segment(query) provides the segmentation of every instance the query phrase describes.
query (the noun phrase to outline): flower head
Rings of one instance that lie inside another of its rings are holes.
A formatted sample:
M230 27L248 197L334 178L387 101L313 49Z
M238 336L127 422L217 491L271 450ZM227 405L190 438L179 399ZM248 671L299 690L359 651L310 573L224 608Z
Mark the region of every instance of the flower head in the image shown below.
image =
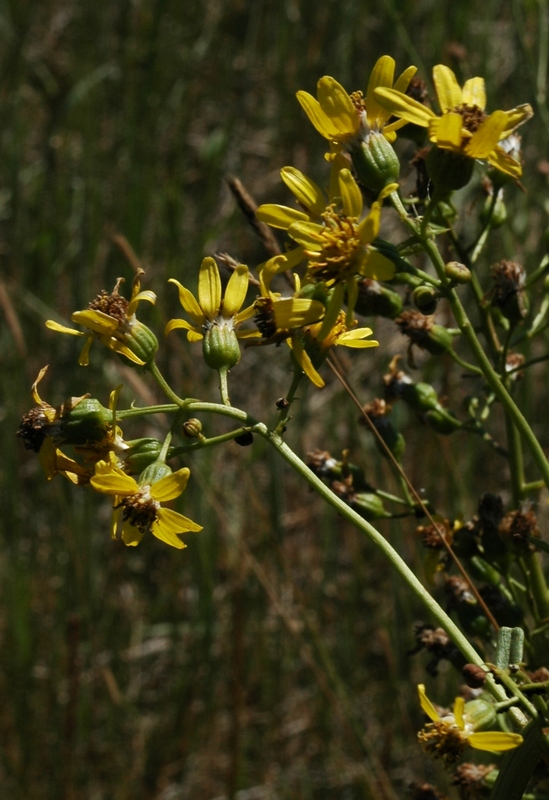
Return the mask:
M482 159L502 172L514 178L520 177L522 171L521 165L506 148L503 143L517 127L529 119L533 113L530 105L524 104L508 111L497 110L488 115L485 111L486 103L485 83L482 78L476 77L466 81L461 88L453 72L445 65L436 65L433 70L433 78L441 112L438 117L432 110L407 95L401 90L379 87L374 92L376 100L390 113L405 121L427 128L430 141L438 148L472 159Z
M124 356L131 362L138 365L144 365L150 361L158 348L158 343L152 331L136 319L136 309L142 300L155 304L156 296L152 291L140 291L140 283L138 275L133 285L130 301L119 294L119 288L124 279L118 279L112 294L103 290L89 305L88 309L74 312L71 316L72 321L85 328L86 332L79 331L60 324L52 320L47 320L46 325L49 329L75 336L87 338L78 360L81 366L89 365L89 352L93 341L97 339L107 348Z
M365 98L361 91L350 94L333 78L327 75L319 80L317 86L317 99L305 91L298 91L297 98L316 130L329 141L333 152L337 152L342 149L351 149L367 139L371 131L382 132L390 142L396 138L396 130L406 124L406 120L399 120L390 124L386 124L392 112L380 104L374 92L379 87L393 87L395 61L389 56L383 56L376 62L370 77ZM394 88L400 92L404 92L416 71L415 67L411 66L404 71L394 84Z
M484 723L495 721L495 711L492 705L482 700L475 700L466 704L462 697L456 698L452 712L439 714L426 695L424 685L419 684L418 691L421 708L431 721L419 732L418 737L426 751L441 759L447 764L452 764L459 759L467 745L476 749L493 752L501 752L516 748L523 742L523 737L519 734L500 731L478 731L479 721L478 704L483 703Z
M278 344L293 337L300 328L318 322L325 316L325 305L318 300L298 296L299 290L299 281L297 280L296 294L292 297L282 298L280 294L271 292L270 283L274 273L267 269L263 269L260 274L260 286L262 294L254 303L254 321L263 339L259 344Z
M116 465L116 459L112 457L107 461L101 461L96 464L96 471L90 482L95 490L114 497L114 505L112 534L115 539L121 522L121 540L128 546L137 546L146 533L151 533L159 539L172 546L181 549L187 546L177 537L182 533L199 531L203 528L186 517L168 508L163 508L160 504L179 497L185 489L190 475L189 468L184 468L172 473L164 463L161 472L163 476L156 480L150 478L151 471L142 474L150 477L139 481L128 475Z
M240 324L254 315L253 305L241 310L247 294L249 279L248 267L239 264L232 273L223 296L220 275L216 261L210 257L205 257L202 262L199 273L198 299L178 281L171 278L169 282L178 286L180 303L191 319L191 323L183 319L173 319L168 322L165 331L166 335L178 327L187 330L188 341L194 342L203 340L204 356L207 364L213 368L234 366L240 360L240 350L236 339L254 337L258 335L256 331L238 331Z

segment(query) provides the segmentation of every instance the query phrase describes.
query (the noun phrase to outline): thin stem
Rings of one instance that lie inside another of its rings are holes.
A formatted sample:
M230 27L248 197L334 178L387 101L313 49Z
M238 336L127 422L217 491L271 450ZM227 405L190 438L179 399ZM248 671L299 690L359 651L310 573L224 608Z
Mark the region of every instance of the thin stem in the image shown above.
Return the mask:
M147 366L147 368L159 386L169 399L176 403L180 408L184 408L187 402L178 396L171 388L162 375L158 367L154 361L151 361Z
M221 435L208 438L204 437L186 445L175 447L170 450L170 458L179 455L197 450L231 441L249 431L249 427L241 427Z
M231 404L228 392L228 371L227 367L223 367L218 370L219 378L219 386L220 394L223 404L227 406L231 406Z
M447 353L456 363L474 374L479 375L483 375L482 370L478 367L469 363L463 359L450 347L447 351Z
M295 394L303 376L302 368L295 364L291 385L285 398L287 404L281 409L278 422L275 429L277 433L282 434L289 417L291 406L295 399Z

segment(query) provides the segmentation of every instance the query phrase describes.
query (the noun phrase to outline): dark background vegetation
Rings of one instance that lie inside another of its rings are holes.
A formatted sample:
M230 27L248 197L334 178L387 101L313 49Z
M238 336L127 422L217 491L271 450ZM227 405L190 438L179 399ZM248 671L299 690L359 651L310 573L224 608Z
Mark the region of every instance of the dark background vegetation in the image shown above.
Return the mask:
M361 536L320 503L259 441L247 450L232 444L195 455L183 511L204 525L204 533L188 536L188 550L174 552L149 536L135 551L109 539L109 502L58 478L47 486L36 459L14 437L20 415L32 405L30 386L42 365L52 364L40 394L54 405L88 391L106 404L110 390L124 380L126 402L162 400L154 384L97 347L87 370L77 365L78 341L45 331L45 318L64 320L130 269L110 237L124 234L147 268L146 286L159 294L157 308L144 311L159 335L168 319L180 314L169 276L193 286L202 256L224 250L251 266L266 258L261 244L249 230L223 180L227 172L239 176L258 201L288 202L277 170L291 163L321 181L325 180L324 144L298 107L296 89L313 91L318 77L330 73L350 90L364 88L375 60L385 52L395 57L399 71L414 62L428 79L433 63L448 63L462 80L477 74L486 76L492 109L532 102L537 116L525 129L525 192L508 190L511 226L496 238L497 256L519 257L531 268L539 262L547 218L547 115L543 93L548 6L544 1L330 0L4 0L0 4L0 178L2 497L0 572L0 796L35 800L340 799L405 797L410 781L438 780L441 774L421 756L414 737L421 720L413 686L424 677L424 661L405 656L413 644L412 623L423 616L383 560ZM410 419L405 466L445 513L473 513L480 490L505 488L506 473L498 457L457 434L442 440ZM341 390L327 375L327 389L307 392L287 435L297 450L350 448L373 482L395 488ZM289 382L287 354L282 350L247 351L232 380L232 400L269 422ZM200 349L174 333L161 352L161 365L181 395L215 399L215 381L200 362ZM364 402L376 396L390 357L406 347L392 325L375 323L380 352L345 361ZM408 560L421 570L411 521L380 525ZM546 441L543 371L522 397ZM432 692L448 703L456 692L456 677L442 674ZM428 368L439 389L451 389L460 372ZM148 423L145 433L163 435L161 423ZM225 427L206 418L208 433Z

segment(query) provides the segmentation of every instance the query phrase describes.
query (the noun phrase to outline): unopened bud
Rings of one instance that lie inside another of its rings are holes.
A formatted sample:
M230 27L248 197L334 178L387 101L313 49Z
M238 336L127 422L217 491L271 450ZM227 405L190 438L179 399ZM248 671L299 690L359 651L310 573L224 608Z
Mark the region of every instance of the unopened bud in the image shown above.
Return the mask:
M426 286L417 286L412 293L412 300L417 309L424 315L430 315L434 313L436 309L438 301L438 294L434 288Z
M445 266L445 275L453 282L459 284L464 284L470 282L472 277L471 271L464 265L456 261L447 262Z
M182 428L183 435L187 438L197 438L199 439L204 438L202 432L202 425L201 421L195 418L192 418L187 420L183 423Z
M365 187L375 193L379 193L385 186L398 180L400 172L400 162L393 148L383 134L371 130L365 141L351 151L351 158L359 180Z

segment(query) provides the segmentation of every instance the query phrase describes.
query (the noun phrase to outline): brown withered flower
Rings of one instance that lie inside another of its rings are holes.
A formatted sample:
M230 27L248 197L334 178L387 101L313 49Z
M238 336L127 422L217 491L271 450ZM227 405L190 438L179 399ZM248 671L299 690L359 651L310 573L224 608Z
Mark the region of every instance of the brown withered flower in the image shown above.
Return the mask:
M471 796L480 791L486 788L485 778L497 767L493 764L486 765L470 763L464 763L456 768L452 782L454 785L458 786L466 792L466 796Z
M501 313L512 323L518 323L525 317L528 311L528 300L525 290L525 283L526 277L524 267L516 262L504 260L495 264L491 267L490 274L494 285L489 295L489 299L493 305L500 309Z
M532 537L539 538L540 532L535 513L531 510L526 511L518 510L509 512L505 515L499 524L498 530L501 537L510 545L511 549L519 553L535 552L536 546L530 541L528 537Z

